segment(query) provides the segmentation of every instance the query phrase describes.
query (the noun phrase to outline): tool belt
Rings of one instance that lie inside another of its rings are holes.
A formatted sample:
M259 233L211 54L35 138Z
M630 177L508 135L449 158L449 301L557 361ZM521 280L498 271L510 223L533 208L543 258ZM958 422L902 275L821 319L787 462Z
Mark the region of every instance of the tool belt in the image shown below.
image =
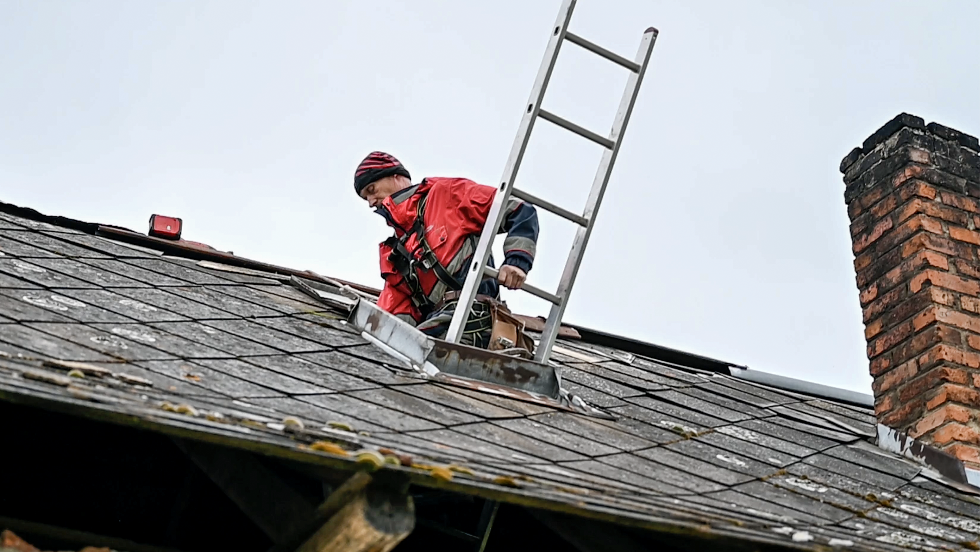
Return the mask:
M488 350L495 351L513 351L520 348L521 356L532 357L534 350L534 340L525 333L525 324L514 316L504 302L483 294L477 294L474 301L485 304L489 307L491 318L491 333ZM459 300L460 292L453 290L446 292L436 307L436 311L440 310L450 303Z

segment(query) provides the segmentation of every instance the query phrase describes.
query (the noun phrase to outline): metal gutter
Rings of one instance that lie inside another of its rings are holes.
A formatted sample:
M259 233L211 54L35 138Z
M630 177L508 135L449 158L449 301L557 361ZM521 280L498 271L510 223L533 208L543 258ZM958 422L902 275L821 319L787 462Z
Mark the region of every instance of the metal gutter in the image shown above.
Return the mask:
M730 375L736 378L780 389L862 407L873 408L875 403L872 395L784 376L733 366L729 366Z
M610 347L662 362L682 367L703 370L723 374L775 388L862 407L874 408L874 400L872 395L793 378L750 369L737 364L665 347L572 324L566 323L568 327L572 328L578 332L583 342Z
M730 366L736 366L731 363L646 342L572 324L565 322L564 325L577 331L582 342L610 347L652 359L685 367L720 373L727 374Z

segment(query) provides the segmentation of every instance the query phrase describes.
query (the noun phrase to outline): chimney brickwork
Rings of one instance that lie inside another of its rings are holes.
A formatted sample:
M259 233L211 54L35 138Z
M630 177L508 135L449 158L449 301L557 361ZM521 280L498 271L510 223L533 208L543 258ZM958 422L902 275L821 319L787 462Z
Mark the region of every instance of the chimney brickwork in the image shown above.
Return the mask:
M849 215L857 283L862 310L878 421L957 456L974 467L980 467L980 154L978 138L903 113L877 131L842 160L847 210Z

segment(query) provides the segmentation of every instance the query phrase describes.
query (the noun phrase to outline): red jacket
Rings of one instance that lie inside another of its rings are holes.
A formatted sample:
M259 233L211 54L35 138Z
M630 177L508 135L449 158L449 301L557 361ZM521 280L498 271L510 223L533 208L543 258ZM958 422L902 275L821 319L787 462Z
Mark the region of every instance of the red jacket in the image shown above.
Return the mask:
M427 194L424 212L425 238L439 261L462 284L463 262L470 259L490 210L496 191L495 187L483 185L464 178L429 177L416 186L386 198L379 209L395 232L396 237L403 237L415 223L419 201ZM505 221L501 229L509 233L504 243L505 264L512 264L526 271L531 270L537 237L537 220L534 208L512 197L507 206ZM377 304L381 309L396 315L409 315L417 324L423 320L422 313L412 303L410 289L389 259L393 248L382 242L380 249L381 276L386 280ZM433 303L437 303L447 289L432 270L416 270L421 288ZM405 244L408 251L414 251L418 245L418 236L412 235ZM492 295L496 295L495 281Z

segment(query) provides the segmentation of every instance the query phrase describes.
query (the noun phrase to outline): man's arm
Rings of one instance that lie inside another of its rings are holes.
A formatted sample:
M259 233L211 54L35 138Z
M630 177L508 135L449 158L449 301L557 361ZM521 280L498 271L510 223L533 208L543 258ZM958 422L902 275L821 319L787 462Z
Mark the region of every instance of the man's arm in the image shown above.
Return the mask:
M539 229L537 213L534 207L517 198L509 198L504 210L504 218L498 231L507 233L503 246L505 257L499 272L498 280L508 288L517 288L522 285L527 274L532 268L535 255ZM459 212L470 232L478 233L486 221L497 188L478 184L470 180L460 178L455 185L454 195L459 203Z
M520 269L526 273L531 270L536 252L536 244L538 237L539 229L537 213L533 206L519 199L511 197L508 201L505 211L505 217L500 230L507 233L503 246L505 258L503 264L513 266Z

